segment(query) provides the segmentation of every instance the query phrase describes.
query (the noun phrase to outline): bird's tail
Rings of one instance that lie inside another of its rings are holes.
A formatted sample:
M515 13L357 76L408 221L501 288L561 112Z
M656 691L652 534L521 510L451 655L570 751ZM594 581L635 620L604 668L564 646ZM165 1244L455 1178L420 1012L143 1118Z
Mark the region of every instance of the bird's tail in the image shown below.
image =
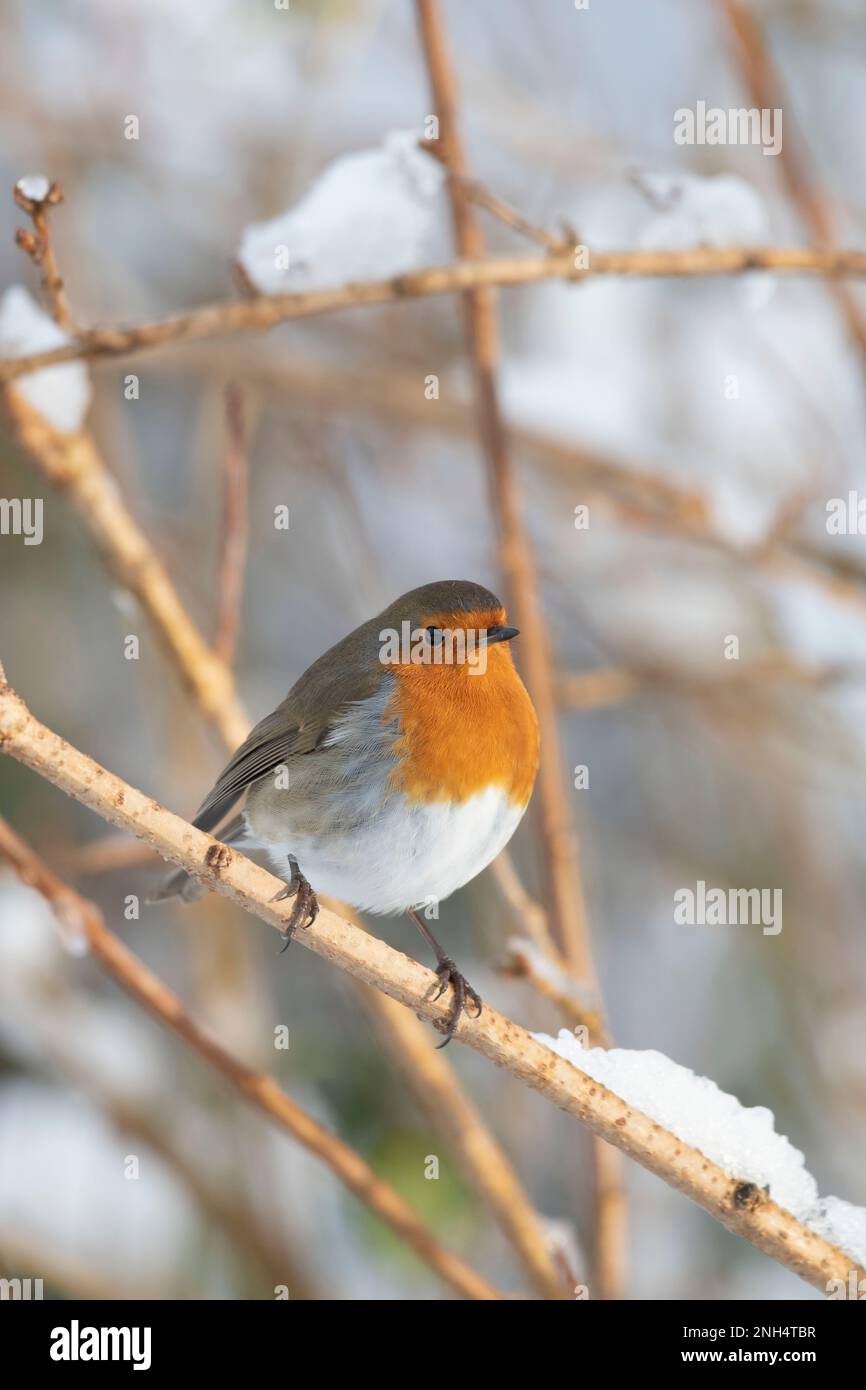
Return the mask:
M155 904L177 896L187 903L193 901L206 894L207 888L182 869L176 869L158 885L148 896L146 900L147 904ZM248 834L243 817L238 814L216 836L224 844L237 847L246 839Z

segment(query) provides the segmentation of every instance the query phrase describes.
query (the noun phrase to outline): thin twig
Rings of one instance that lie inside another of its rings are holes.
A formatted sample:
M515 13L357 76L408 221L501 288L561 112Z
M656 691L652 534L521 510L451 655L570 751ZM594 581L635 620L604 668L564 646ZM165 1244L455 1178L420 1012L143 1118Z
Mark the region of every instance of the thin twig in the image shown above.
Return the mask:
M0 849L23 879L40 892L63 920L74 918L94 956L124 990L201 1056L249 1101L327 1165L346 1187L382 1219L444 1279L466 1298L488 1300L500 1297L497 1291L458 1257L440 1245L395 1190L377 1176L359 1155L301 1108L270 1077L252 1069L229 1053L188 1015L180 999L108 930L98 909L55 876L28 845L0 817ZM121 806L127 798L121 791Z
M248 538L247 496L249 471L246 447L242 391L236 383L230 383L225 390L226 439L223 464L222 540L217 585L217 620L214 654L229 667L233 664L238 636Z
M63 202L63 191L59 183L32 177L18 182L14 189L15 202L32 218L34 233L21 228L16 230L15 243L28 255L41 272L44 288L54 319L60 327L67 331L73 331L72 316L54 252L48 224L48 209Z
M477 179L463 177L461 181L466 197L477 206L486 210L504 225L553 252L561 251L567 242L573 246L575 240L562 234L557 236L529 220L515 208L490 190ZM439 143L422 138L418 142L418 148L442 164L446 163L445 154Z
M588 1041L591 1036L599 1046L608 1047L612 1045L601 1018L597 1004L587 991L578 984L564 962L553 961L547 953L540 953L529 940L521 937L511 937L508 942L508 952L504 973L514 978L524 980L546 999L555 1004L564 1021L570 1028L583 1027Z
M743 1201L741 1181L546 1047L517 1024L486 1005L478 1018L463 1016L454 1035L588 1125L597 1134L692 1199L727 1227L824 1292L830 1278L866 1277L853 1260L759 1190L749 1189L748 1201ZM6 681L0 667L0 748L109 821L148 842L158 853L282 933L292 908L274 900L284 884L260 866L200 831L83 754L36 720ZM443 1029L452 1007L449 999L433 998L439 981L431 971L323 908L313 926L297 934L303 946L409 1007ZM235 1082L264 1110L274 1106L286 1125L294 1123L294 1106L274 1084L240 1066ZM175 997L149 975L135 974L144 1002L179 1029L189 1027ZM109 933L99 939L101 957L117 962L121 971L130 969L125 948ZM367 1169L362 1177L353 1154L347 1175L363 1189L374 1180ZM196 1049L223 1053L211 1039L195 1030ZM305 1117L299 1128L312 1142L322 1144Z
M278 296L261 296L249 302L232 301L204 306L190 312L129 327L103 327L83 331L67 346L0 360L0 384L44 366L75 360L127 356L169 344L207 339L245 330L264 330L282 322L330 314L348 309L389 304L483 288L530 285L552 280L580 281L599 276L658 278L732 275L755 269L783 273L865 277L866 250L822 251L813 249L734 246L726 248L697 248L679 251L587 252L588 264L576 266L574 248L542 256L501 256L459 261L450 266L424 268L385 279Z

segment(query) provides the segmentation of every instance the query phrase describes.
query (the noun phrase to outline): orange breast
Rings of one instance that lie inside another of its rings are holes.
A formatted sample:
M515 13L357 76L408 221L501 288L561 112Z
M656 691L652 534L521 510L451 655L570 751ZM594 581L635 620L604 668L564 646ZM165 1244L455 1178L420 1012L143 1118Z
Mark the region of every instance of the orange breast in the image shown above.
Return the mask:
M462 801L490 786L500 786L512 802L522 807L529 801L538 767L539 737L535 709L517 673L508 647L503 644L488 648L486 672L472 675L468 665L395 665L396 693L385 718L397 720L399 731L395 747L399 762L392 775L392 782L415 801Z

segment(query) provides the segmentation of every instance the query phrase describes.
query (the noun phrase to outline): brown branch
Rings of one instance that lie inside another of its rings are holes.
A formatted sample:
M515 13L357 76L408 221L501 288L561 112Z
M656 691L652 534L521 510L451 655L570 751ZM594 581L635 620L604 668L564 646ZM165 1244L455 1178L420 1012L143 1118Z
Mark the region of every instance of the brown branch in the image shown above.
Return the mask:
M181 1000L108 930L98 909L56 877L21 838L0 817L0 848L24 881L41 893L61 920L74 919L85 935L91 952L107 972L133 998L202 1057L251 1103L326 1164L342 1183L395 1231L423 1260L464 1297L485 1300L500 1298L497 1291L458 1257L440 1245L395 1190L377 1176L354 1150L305 1112L270 1077L252 1069L229 1053L187 1014ZM128 799L122 791L120 805ZM130 788L133 798L141 796Z
M19 228L16 232L15 242L31 259L40 270L45 291L53 317L59 326L67 331L72 331L73 325L70 309L54 252L48 225L48 209L63 202L63 191L59 183L32 177L18 181L14 189L15 202L32 218L34 233ZM45 187L35 190L31 185L44 183Z
M283 322L330 314L348 309L390 304L483 288L530 285L552 280L580 281L598 276L657 278L730 275L760 269L783 273L866 277L866 250L826 251L812 249L734 246L726 248L698 248L680 251L588 251L589 264L576 269L574 248L543 256L501 256L459 261L449 266L424 268L386 279L278 296L261 296L249 302L229 302L207 305L190 312L129 327L103 327L82 331L72 343L50 350L0 360L0 384L41 367L79 359L117 358L175 343L209 339L240 331L264 330Z
M222 543L217 587L218 607L214 654L229 667L233 664L238 637L248 536L247 496L248 482L248 468L243 411L243 396L237 383L230 383L225 391L226 442L224 451L223 472Z
M479 1017L462 1017L455 1036L535 1089L620 1150L703 1207L721 1223L824 1292L829 1278L846 1279L852 1267L858 1278L866 1278L853 1259L814 1232L758 1189L743 1201L741 1181L543 1045L513 1021L486 1005ZM7 683L0 668L0 748L112 823L146 841L162 856L281 932L292 906L273 900L284 884L244 856L213 839L99 765L36 720ZM431 971L322 908L315 925L298 934L298 942L356 978L379 989L442 1029L452 1008L449 999L433 998L438 982ZM272 1102L288 1125L295 1109L274 1084L241 1067L236 1083L263 1109ZM183 1027L176 997L149 976L138 978L146 1004L177 1027ZM101 942L102 953L126 969L126 950L109 934ZM197 1050L222 1052L208 1035L196 1033ZM356 1169L353 1156L348 1175L364 1190L371 1176ZM303 1131L314 1142L319 1142L304 1124Z

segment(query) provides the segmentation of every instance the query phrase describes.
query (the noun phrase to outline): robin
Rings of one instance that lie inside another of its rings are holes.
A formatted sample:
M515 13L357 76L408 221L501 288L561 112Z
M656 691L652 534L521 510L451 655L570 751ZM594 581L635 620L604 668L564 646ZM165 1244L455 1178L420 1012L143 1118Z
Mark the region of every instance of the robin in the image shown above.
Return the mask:
M442 581L411 590L336 644L308 668L275 711L257 724L218 778L192 823L228 844L264 847L287 882L279 897L296 899L286 929L287 946L298 926L309 927L319 912L315 889L373 914L408 913L436 955L439 996L451 985L454 999L443 1046L450 1040L468 1003L479 1015L483 1002L433 936L422 914L479 874L507 844L526 810L536 777L539 742L536 712L514 665L509 645L519 630L506 625L506 611L492 592L470 581ZM156 901L179 894L188 900L204 890L178 870L156 895Z

